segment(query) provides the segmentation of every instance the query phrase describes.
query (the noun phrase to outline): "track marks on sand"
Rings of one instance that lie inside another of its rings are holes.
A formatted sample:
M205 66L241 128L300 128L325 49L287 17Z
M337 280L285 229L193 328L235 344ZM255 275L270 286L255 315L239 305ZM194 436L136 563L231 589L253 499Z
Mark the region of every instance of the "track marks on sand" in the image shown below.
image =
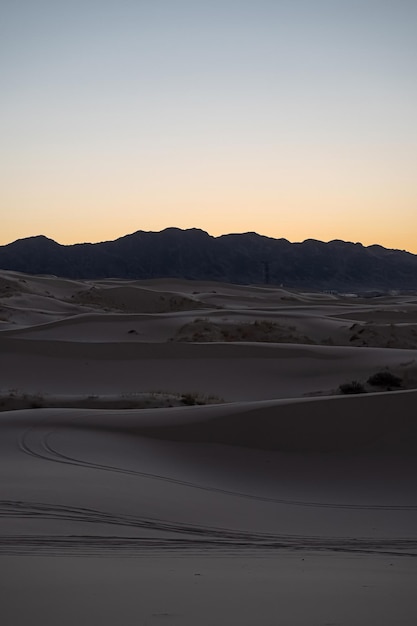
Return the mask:
M19 441L19 447L23 452L41 460L77 466L92 469L136 476L145 479L162 481L181 486L239 498L280 505L299 507L307 507L333 509L397 511L417 511L417 504L394 505L382 504L365 504L343 503L296 500L245 493L178 479L158 474L124 468L117 466L93 462L64 454L56 449L51 443L55 431L42 431L38 428L25 431Z
M153 552L172 550L227 552L255 551L257 552L282 550L325 551L355 553L385 554L417 557L417 539L409 538L329 537L244 532L228 529L189 525L175 522L128 515L117 515L95 509L44 503L3 500L0 504L0 518L48 519L55 521L64 521L82 522L101 526L128 527L136 531L143 530L168 533L168 536L122 536L102 534L40 535L0 535L0 554L17 554L26 555L40 552L56 556L66 554L80 555L97 554L107 555L124 553L134 555L145 550Z

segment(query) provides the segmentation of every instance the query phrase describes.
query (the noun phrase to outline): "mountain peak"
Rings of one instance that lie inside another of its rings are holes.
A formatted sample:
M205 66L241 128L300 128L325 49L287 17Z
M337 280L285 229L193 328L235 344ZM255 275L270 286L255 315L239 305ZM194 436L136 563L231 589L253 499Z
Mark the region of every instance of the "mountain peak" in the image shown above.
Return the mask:
M118 278L141 279L171 277L200 280L211 280L234 283L283 285L287 287L345 291L364 290L417 289L417 256L406 252L391 250L376 245L368 247L338 240L327 243L310 238L301 243L291 243L284 239L274 239L251 232L213 237L203 230L195 228L187 229L170 227L160 232L139 231L112 241L64 246L43 235L21 239L0 248L0 268L36 274L51 274L80 279L113 277Z

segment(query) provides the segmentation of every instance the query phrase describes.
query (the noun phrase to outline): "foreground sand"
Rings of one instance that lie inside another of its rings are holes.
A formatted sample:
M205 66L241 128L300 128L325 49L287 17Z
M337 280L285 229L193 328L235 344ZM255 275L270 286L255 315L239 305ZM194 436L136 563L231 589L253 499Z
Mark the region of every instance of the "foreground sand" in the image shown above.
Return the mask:
M417 344L413 345L417 318L417 299L411 296L369 300L210 283L198 284L184 281L80 282L2 272L0 354L2 412L0 416L0 616L3 624L24 624L217 624L416 624L417 560ZM348 396L339 394L339 385L356 379L366 386L368 377L381 369L402 377L401 389Z

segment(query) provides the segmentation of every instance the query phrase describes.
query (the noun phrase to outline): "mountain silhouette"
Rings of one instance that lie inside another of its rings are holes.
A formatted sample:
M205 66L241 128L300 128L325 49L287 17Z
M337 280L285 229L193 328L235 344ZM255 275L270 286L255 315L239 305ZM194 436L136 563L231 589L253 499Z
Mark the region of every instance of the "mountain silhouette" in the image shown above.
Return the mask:
M246 284L266 284L283 285L289 288L309 288L323 290L417 290L417 256L405 251L387 249L378 245L367 246L336 240L326 243L312 239L299 243L291 243L285 239L275 239L252 232L214 237L199 229L168 228L160 232L138 231L112 241L69 245L61 245L44 236L28 237L0 247L0 268L32 274L50 274L77 279L119 278L126 279L143 279L171 277L199 280L210 280Z

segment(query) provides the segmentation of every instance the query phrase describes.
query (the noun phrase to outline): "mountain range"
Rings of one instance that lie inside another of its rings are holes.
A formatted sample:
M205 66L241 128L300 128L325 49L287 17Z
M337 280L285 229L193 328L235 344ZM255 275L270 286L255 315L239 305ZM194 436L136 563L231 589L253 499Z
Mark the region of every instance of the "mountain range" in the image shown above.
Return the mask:
M365 290L417 290L417 256L405 251L387 249L378 245L369 246L337 240L326 243L312 239L299 243L291 243L285 239L275 239L252 232L214 237L199 229L168 228L160 232L138 231L112 241L62 245L42 235L21 239L0 247L0 268L32 274L50 274L77 279L119 278L126 279L146 279L164 277L174 277L198 280L210 280L243 284L265 284L282 285L289 288L308 288L322 290L352 291Z

